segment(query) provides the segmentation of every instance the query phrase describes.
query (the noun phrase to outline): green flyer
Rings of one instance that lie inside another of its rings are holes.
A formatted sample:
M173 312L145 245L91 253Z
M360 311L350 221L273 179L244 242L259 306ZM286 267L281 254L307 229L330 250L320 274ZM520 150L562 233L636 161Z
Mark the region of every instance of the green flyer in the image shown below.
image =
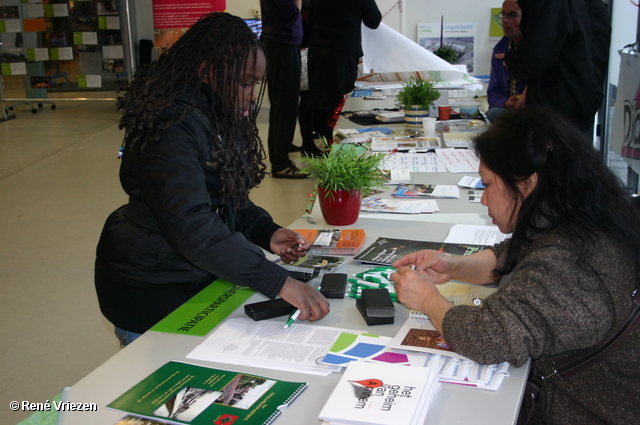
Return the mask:
M306 387L306 383L280 380L179 362L168 362L111 403L106 407L119 410L143 417L175 424L210 425L270 425L289 404L293 402Z
M209 285L150 329L152 331L200 336L204 336L225 319L256 292L248 287L239 287L219 278Z

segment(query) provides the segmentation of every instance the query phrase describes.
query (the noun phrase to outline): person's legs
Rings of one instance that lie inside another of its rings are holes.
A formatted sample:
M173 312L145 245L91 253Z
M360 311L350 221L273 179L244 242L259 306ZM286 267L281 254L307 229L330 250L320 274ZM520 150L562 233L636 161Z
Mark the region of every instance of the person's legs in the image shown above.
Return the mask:
M315 108L313 110L313 133L315 138L324 139L323 143L325 142L330 144L333 137L333 130L330 125L330 121L333 111L329 109Z
M124 330L115 326L115 333L120 342L120 347L123 348L127 346L136 339L141 336L141 334Z
M295 133L298 111L300 80L300 55L298 46L281 44L265 39L263 41L268 59L267 75L268 95L270 104L269 119L269 127L267 143L271 165L272 176L286 178L304 178L309 176L299 172L288 156Z
M315 142L313 130L313 110L308 105L307 96L308 98L308 91L300 91L300 102L298 112L298 122L300 127L300 131L302 139L302 146L301 150L303 155L308 156L318 156L323 153L317 146Z

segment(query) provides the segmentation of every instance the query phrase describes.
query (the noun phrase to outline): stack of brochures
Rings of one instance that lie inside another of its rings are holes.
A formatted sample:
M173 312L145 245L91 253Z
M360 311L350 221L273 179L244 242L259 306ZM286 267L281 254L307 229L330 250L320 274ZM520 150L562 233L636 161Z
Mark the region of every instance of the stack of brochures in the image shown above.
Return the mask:
M353 258L363 263L385 265L391 265L395 260L399 259L408 254L425 249L439 250L450 255L468 255L486 248L486 246L473 244L457 243L422 241L399 239L393 238L379 237L359 254Z
M438 198L459 199L459 188L455 185L438 185L416 184L409 184L401 183L396 186L392 193L392 196L403 198Z
M347 367L343 375L321 411L319 418L331 424L374 425L419 425L424 423L430 407L439 392L441 385L438 381L436 372L427 367L411 367L386 363L351 362Z
M439 211L439 207L434 199L411 200L404 200L380 198L369 197L363 199L361 205L361 212L380 213L413 214L429 214Z
M383 112L376 115L375 120L386 123L391 123L404 122L405 116L404 111L394 111L390 112Z
M422 150L424 151L441 147L441 143L439 137L425 138L412 138L390 137L371 137L371 151L401 151Z
M292 403L307 386L305 382L292 382L237 372L215 369L188 363L170 362L162 366L108 405L108 408L126 412L161 423L202 425L237 421L259 425L269 425L280 415L282 410ZM146 423L142 421L130 423Z
M200 344L191 351L186 357L193 360L212 361L242 366L249 364L256 367L293 372L320 375L327 375L342 369L338 367L319 363L341 332L354 333L363 333L347 329L305 324L297 322L288 328L283 327L286 320L285 315L281 321L273 320L264 320L257 322L248 318L232 318L225 321Z
M307 255L294 262L290 263L286 263L278 257L276 264L290 271L306 273L313 273L316 269L319 274L334 272L339 267L346 262L347 258L338 256L318 255Z

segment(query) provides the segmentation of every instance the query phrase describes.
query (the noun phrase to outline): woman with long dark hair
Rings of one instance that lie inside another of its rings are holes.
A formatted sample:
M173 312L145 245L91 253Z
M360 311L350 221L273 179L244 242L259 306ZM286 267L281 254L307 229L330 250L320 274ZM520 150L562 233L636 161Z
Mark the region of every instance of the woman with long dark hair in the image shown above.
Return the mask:
M482 202L488 209L489 216L502 232L512 234L509 239L493 247L469 256L450 257L434 251L423 251L411 254L394 263L399 272L392 275L399 301L409 308L424 311L455 351L483 364L507 361L518 368L531 358L541 391L531 423L562 424L634 424L640 416L640 338L637 330L608 349L604 355L595 357L578 372L560 374L561 365L579 350L589 350L615 333L629 316L634 303L632 296L640 281L640 214L618 179L608 168L582 132L557 115L542 109L524 108L505 113L485 132L475 139L475 148L480 160L480 175L485 186ZM454 279L477 284L498 284L497 291L483 300L482 306L454 306L438 293L436 284ZM417 265L412 271L407 265Z
M155 62L139 71L116 105L124 111L119 126L125 129L120 179L130 201L110 215L102 232L97 251L95 281L101 312L116 326L116 333L124 345L152 326L218 277L238 285L251 287L272 298L278 295L301 310L300 319L317 320L328 314L328 301L311 287L288 276L286 270L268 261L260 248L279 254L287 263L304 256L310 244L299 234L275 224L269 214L249 200L249 191L265 178L265 154L257 130L256 119L263 93L261 84L266 70L266 59L263 46L242 19L225 13L213 13L204 16Z

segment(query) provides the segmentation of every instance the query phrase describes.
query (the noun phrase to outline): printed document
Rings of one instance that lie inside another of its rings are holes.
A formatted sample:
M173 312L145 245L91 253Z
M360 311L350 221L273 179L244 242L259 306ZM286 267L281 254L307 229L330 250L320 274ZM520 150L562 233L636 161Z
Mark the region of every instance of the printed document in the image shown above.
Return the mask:
M340 371L339 367L319 363L342 332L360 334L360 332L347 329L310 325L296 322L287 329L282 328L284 322L268 320L256 322L248 318L232 318L223 323L199 345L187 355L188 359L200 360L240 365L247 365L285 371L323 375L328 375L333 372Z

